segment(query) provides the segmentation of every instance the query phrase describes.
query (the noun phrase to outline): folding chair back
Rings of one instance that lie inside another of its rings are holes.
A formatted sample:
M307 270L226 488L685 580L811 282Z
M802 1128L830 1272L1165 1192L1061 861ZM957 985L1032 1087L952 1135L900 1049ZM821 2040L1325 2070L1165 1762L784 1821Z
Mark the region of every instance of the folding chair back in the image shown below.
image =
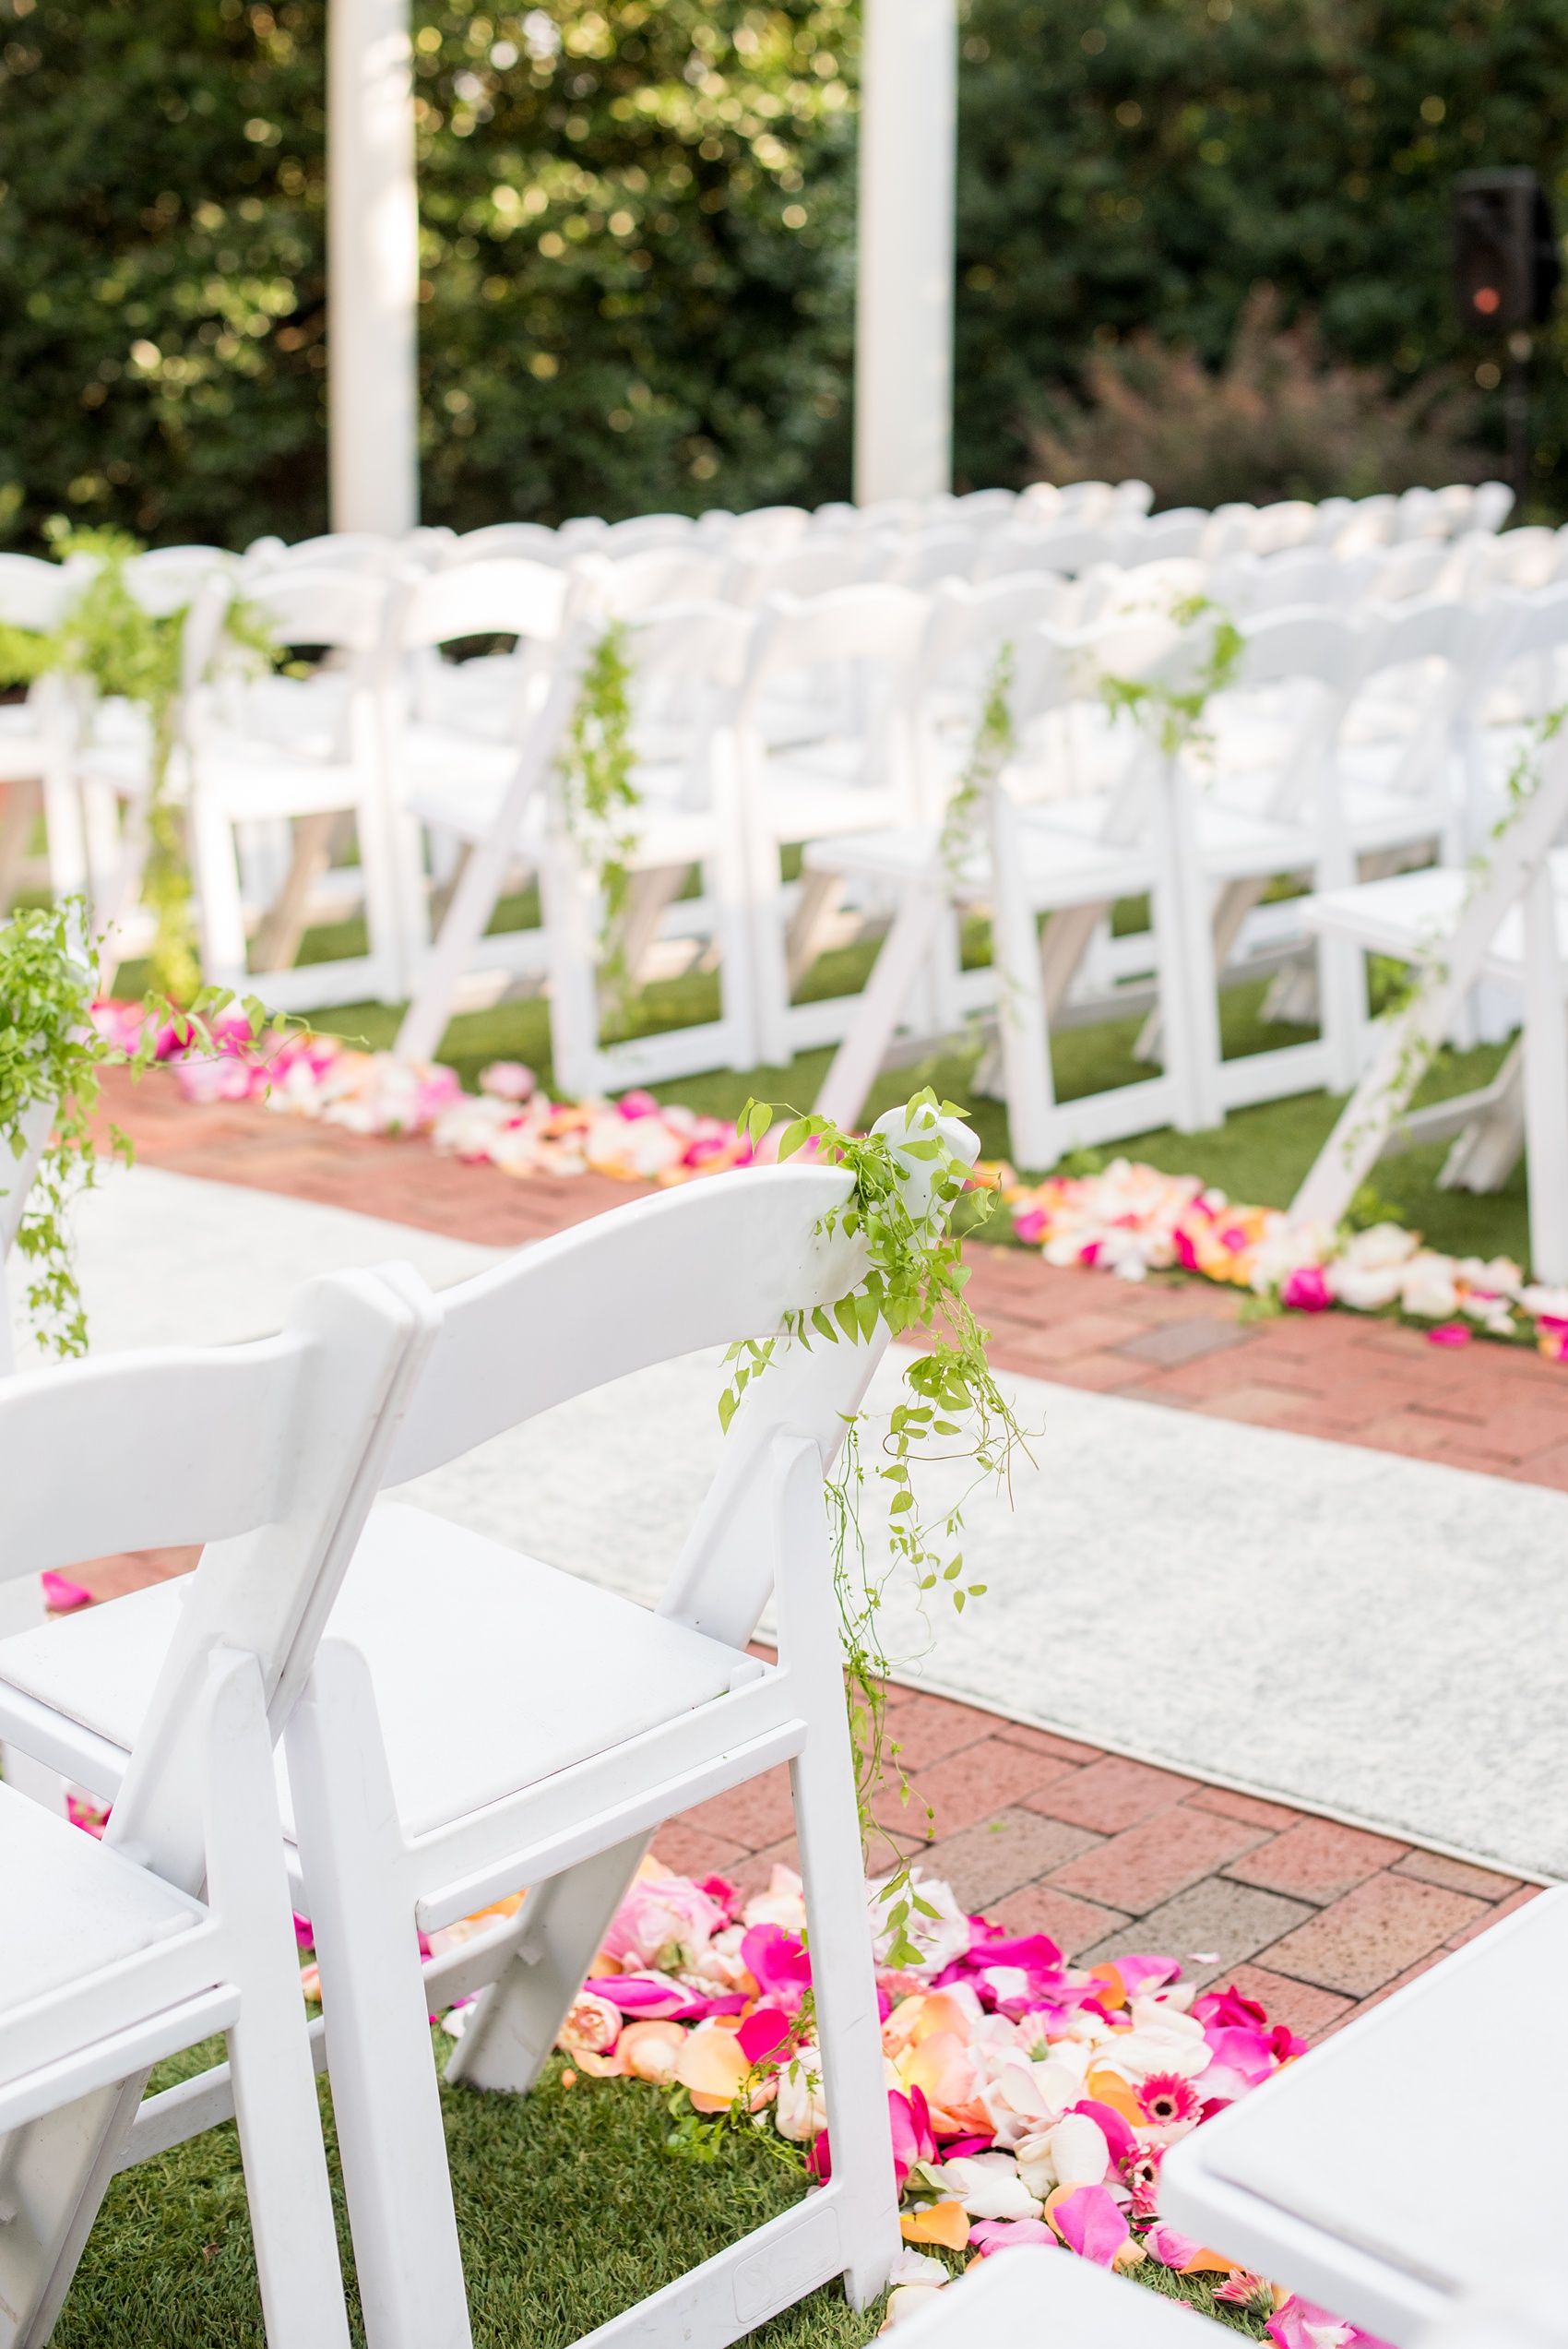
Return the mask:
M6 1533L0 1572L6 1578L72 1566L97 1555L207 1544L107 1833L169 1880L194 1891L202 1878L201 1803L187 1737L196 1690L219 1643L257 1655L275 1738L296 1698L376 1485L382 1458L438 1318L426 1291L402 1267L337 1274L304 1287L280 1336L232 1349L172 1349L96 1358L19 1377L0 1389L0 1482Z
M502 635L548 641L558 635L568 596L568 582L563 570L517 555L466 562L408 580L389 633L397 649L403 651L437 646L469 638Z
M779 594L794 598L818 598L861 579L871 547L860 533L813 532L779 550L759 556L736 556L727 591L736 601L754 607L767 603Z
M917 657L930 610L929 599L907 588L869 582L803 599L782 593L773 596L764 608L753 647L741 712L742 723L751 716L764 689L781 674L864 661L907 668Z
M635 617L653 606L716 598L722 589L730 565L723 554L714 550L698 551L695 542L665 548L653 548L600 565L594 573L595 586L606 609L620 618Z
M489 525L454 538L439 555L440 567L515 557L554 566L571 560L569 550L564 549L558 531L539 523L522 522Z
M529 1248L442 1294L441 1326L426 1373L387 1461L383 1482L393 1485L428 1472L560 1402L642 1368L696 1351L777 1333L787 1310L831 1305L855 1284L863 1263L863 1243L821 1228L849 1195L850 1178L839 1170L792 1166L722 1175L636 1203ZM819 1343L811 1358L824 1366L856 1349Z
M283 646L323 647L367 654L377 646L387 589L380 572L353 570L323 564L303 563L261 578L247 589L248 601L255 604L271 626L278 642Z
M893 535L888 540L879 575L885 580L919 590L934 587L939 582L967 580L985 538L980 525L965 528L941 524L907 539Z
M220 549L195 545L154 549L132 558L125 566L125 584L143 609L155 617L167 617L192 603L212 573L232 571L235 559Z
M1075 516L1057 527L1032 527L1021 515L1016 522L991 536L976 559L971 576L977 583L1011 573L1048 570L1076 576L1098 562L1116 559L1117 543L1114 528L1100 528L1080 522Z
M647 551L683 546L692 539L696 526L690 516L668 513L635 516L605 527L594 548L615 562Z
M3 2265L7 2341L33 2349L47 2338L156 2059L227 2028L268 2333L281 2349L346 2341L339 2271L302 2009L293 1985L278 1817L267 1756L308 1672L327 1610L357 1541L403 1401L433 1333L438 1308L409 1270L335 1275L303 1290L281 1336L232 1349L170 1349L89 1360L0 1382L0 1577L7 1580L110 1551L208 1541L133 1750L92 1873L64 1822L30 1820L30 1806L6 1789L4 1856L38 1888L70 1969L9 1997L0 2033L0 2080L6 2090L7 2219ZM46 1629L8 1644L6 1703L24 1706L30 1662L49 1679ZM96 1960L81 1960L95 1886L111 1919L133 1898L147 1920L139 1931L106 1922ZM59 1901L74 1875L78 1918L62 1944ZM161 1881L139 1892L125 1861ZM208 1910L173 1898L204 1891Z
M85 574L81 566L48 562L36 557L7 553L0 554L0 623L46 632L58 626L66 607L82 584Z

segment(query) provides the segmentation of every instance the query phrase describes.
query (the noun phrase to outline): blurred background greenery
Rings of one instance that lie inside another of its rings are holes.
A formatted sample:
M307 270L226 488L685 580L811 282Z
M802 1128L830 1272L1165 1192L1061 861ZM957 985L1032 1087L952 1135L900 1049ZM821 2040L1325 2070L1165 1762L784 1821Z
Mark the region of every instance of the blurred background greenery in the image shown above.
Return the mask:
M1529 162L1557 189L1568 106L1568 0L968 0L961 32L956 469L958 487L1081 472L1145 472L1164 504L1385 487L1496 470L1503 435L1496 352L1460 340L1447 292L1447 185L1461 168ZM858 9L847 0L559 0L528 10L416 7L424 281L422 347L425 518L452 523L826 499L849 493ZM0 366L8 394L0 443L0 533L27 547L52 512L117 522L155 542L302 535L326 527L323 0L0 0ZM1535 511L1568 513L1568 337L1559 322L1537 339Z

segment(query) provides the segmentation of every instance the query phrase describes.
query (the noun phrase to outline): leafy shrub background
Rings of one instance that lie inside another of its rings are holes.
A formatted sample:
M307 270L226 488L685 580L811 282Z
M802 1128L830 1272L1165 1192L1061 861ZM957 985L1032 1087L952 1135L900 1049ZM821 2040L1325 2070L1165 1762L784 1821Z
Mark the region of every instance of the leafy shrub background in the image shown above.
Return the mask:
M1390 395L1384 372L1326 360L1311 322L1280 330L1275 292L1265 286L1245 303L1223 368L1209 370L1190 346L1173 349L1145 332L1089 354L1084 403L1058 395L1031 435L1041 475L1054 481L1140 478L1151 483L1159 507L1371 493L1482 477L1488 459L1469 440L1480 398L1433 370L1407 390Z
M851 0L572 0L486 13L416 7L423 244L424 508L449 522L823 497L848 494L857 13ZM1315 313L1326 352L1401 390L1443 391L1500 354L1457 342L1447 289L1447 182L1471 164L1530 161L1555 185L1568 123L1568 0L970 0L962 38L957 467L968 483L1027 478L1041 429L1062 429L1108 357L1142 334L1219 367L1253 287L1273 284L1284 325ZM121 524L161 542L325 527L324 0L0 0L0 530L27 545L52 511ZM1537 365L1540 508L1554 511L1568 471L1568 342L1554 327ZM1400 442L1372 401L1328 443L1362 474ZM1502 447L1500 396L1479 399L1480 440Z

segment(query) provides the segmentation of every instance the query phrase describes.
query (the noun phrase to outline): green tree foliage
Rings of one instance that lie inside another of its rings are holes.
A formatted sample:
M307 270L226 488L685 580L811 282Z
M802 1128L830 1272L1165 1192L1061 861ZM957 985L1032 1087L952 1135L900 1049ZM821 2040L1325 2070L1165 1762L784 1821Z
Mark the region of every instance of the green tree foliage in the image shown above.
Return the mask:
M1384 372L1401 388L1437 367L1465 374L1506 364L1500 348L1460 340L1449 292L1448 197L1455 173L1488 164L1532 164L1562 203L1568 103L1568 0L969 0L961 88L957 467L974 483L1018 478L1047 385L1082 379L1089 355L1143 330L1219 365L1253 285L1277 287L1285 320L1315 312L1330 353ZM1554 325L1536 357L1538 475L1549 502L1554 479L1568 479L1568 338ZM1481 430L1502 447L1501 398L1491 398Z
M845 492L856 21L849 0L555 2L524 13L417 8L425 516L465 527L497 519L746 503ZM303 534L325 527L324 0L0 0L0 371L10 393L0 448L0 522L25 542L59 506L165 541Z
M484 15L416 0L422 225L425 513L451 523L847 495L857 0L561 0ZM1019 481L1032 470L1032 434L1087 383L1090 357L1145 332L1220 366L1252 288L1276 286L1283 325L1315 315L1326 352L1407 390L1436 373L1482 383L1481 437L1501 447L1500 350L1458 340L1447 287L1447 185L1475 164L1531 162L1556 186L1568 113L1568 0L968 0L962 38L957 467L961 482ZM0 527L30 544L52 511L172 542L325 527L324 0L0 0L0 366L9 398L0 446ZM1568 472L1568 340L1554 328L1535 362L1542 510Z

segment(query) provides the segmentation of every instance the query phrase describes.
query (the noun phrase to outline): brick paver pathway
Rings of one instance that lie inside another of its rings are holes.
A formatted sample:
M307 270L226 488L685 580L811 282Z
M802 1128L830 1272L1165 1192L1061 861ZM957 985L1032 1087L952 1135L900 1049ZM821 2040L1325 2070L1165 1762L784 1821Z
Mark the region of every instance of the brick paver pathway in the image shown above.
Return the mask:
M1044 1930L1080 1961L1151 1949L1180 1956L1194 1975L1230 1979L1309 2038L1332 2030L1526 1900L1535 1888L1444 1856L1090 1747L921 1691L892 1689L890 1720L913 1791L909 1807L884 1806L886 1829L970 1904L1019 1931ZM1050 1269L1026 1251L977 1246L969 1294L1003 1366L1101 1391L1420 1456L1568 1490L1568 1368L1481 1341L1457 1352L1431 1347L1420 1333L1338 1314L1241 1325L1238 1300L1195 1281L1129 1286L1095 1273ZM638 1189L599 1177L527 1181L440 1159L424 1145L361 1139L249 1105L187 1108L160 1075L135 1088L113 1075L108 1105L147 1164L315 1199L490 1245L519 1245L627 1200ZM781 1770L669 1824L656 1839L659 1854L678 1869L765 1882L772 1862L795 1857L787 1771ZM83 1579L102 1597L186 1564L179 1553L104 1562Z

